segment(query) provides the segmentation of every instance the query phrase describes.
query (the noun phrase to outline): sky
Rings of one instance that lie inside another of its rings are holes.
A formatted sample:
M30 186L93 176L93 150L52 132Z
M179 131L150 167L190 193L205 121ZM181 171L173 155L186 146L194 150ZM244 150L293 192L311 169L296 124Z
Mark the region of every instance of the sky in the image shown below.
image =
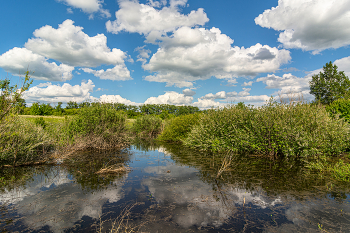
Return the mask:
M131 105L154 104L192 105L203 109L241 102L261 107L272 96L277 100L281 97L300 97L307 101L312 101L313 97L309 92L309 82L314 74L319 73L327 62L334 62L340 70L350 77L350 0L217 0L79 0L13 0L0 2L0 79L10 78L13 84L20 84L25 71L30 70L33 82L29 90L23 94L28 106L34 102L49 103L53 106L60 102L74 101L78 102L89 101L116 102Z

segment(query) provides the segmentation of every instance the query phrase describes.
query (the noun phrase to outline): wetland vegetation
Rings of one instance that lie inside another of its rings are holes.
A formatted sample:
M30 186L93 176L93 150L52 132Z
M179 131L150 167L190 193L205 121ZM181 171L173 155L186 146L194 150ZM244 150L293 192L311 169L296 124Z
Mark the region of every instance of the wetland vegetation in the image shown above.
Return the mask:
M24 85L19 91L7 79L1 81L0 117L0 203L1 211L0 226L6 230L103 232L107 230L153 232L159 228L163 232L191 231L196 232L252 231L259 232L286 229L293 231L312 231L316 230L339 231L350 229L349 189L350 175L349 151L350 133L350 101L347 95L327 94L328 98L319 97L318 78L326 78L316 75L312 83L315 96L321 100L310 103L292 100L276 102L272 97L264 106L256 107L240 103L222 108L203 110L190 106L154 105L126 106L122 104L69 102L64 109L61 102L54 107L49 104L36 103L27 108L21 94L30 86L29 73L26 73ZM334 66L326 64L324 73ZM324 208L332 216L324 216ZM49 211L46 206L54 206Z

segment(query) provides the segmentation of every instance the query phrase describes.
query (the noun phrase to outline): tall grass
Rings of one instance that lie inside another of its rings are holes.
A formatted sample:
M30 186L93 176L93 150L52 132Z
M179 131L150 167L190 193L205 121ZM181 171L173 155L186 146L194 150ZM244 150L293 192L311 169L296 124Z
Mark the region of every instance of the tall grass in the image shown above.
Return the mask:
M68 136L72 143L83 149L106 149L119 148L123 147L127 144L127 140L125 131L126 113L119 111L117 111L107 104L100 103L96 103L80 109L79 113L75 117L69 118L66 127Z
M15 165L23 163L37 161L43 159L54 147L55 142L45 130L41 126L34 123L18 117L13 116L9 116L3 120L0 130L0 164L8 164Z
M320 155L327 155L329 156L339 154L346 150L349 140L349 125L341 119L337 118L331 118L322 105L312 105L304 103L290 104L279 104L271 101L263 106L258 108L254 108L249 106L232 106L221 109L214 109L210 110L200 118L199 124L195 126L185 141L185 145L205 150L218 151L232 151L238 153L247 153L260 154L272 158L284 157L297 158L305 158Z
M163 123L162 119L157 116L149 115L145 115L140 117L139 117L134 121L132 126L131 128L131 132L135 134L137 136L142 138L149 137L154 137L156 136L162 131Z

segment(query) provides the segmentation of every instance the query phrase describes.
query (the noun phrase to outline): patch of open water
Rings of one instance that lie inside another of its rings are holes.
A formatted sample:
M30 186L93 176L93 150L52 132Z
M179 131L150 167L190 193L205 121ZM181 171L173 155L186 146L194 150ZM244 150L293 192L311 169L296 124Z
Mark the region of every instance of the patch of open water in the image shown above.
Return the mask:
M12 186L3 186L0 190L0 231L9 232L108 232L119 227L130 231L142 232L319 232L323 229L329 232L350 232L350 196L347 187L331 184L327 179L305 174L299 169L292 165L285 166L273 164L256 158L242 159L234 162L229 171L223 172L221 176L216 177L222 160L212 156L186 150L180 146L146 147L136 145L125 151L85 156L79 156L66 165L35 168L28 168L19 175L14 173L11 177L26 177L20 184ZM94 173L102 167L112 162L126 163L131 168L130 172L118 175L101 176Z

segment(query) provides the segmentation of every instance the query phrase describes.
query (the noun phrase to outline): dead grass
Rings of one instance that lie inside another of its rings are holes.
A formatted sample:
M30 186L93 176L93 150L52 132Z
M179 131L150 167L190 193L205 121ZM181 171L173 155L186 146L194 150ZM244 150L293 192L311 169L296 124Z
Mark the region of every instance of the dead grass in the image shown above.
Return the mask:
M221 167L218 172L216 178L220 177L220 176L223 172L228 170L228 169L231 164L232 158L232 153L229 152L229 153L225 155L224 160L223 158Z
M98 171L94 174L109 174L122 173L126 173L130 171L131 169L123 164L114 164L116 165L111 165L107 167L103 168L102 168Z
M102 221L100 216L100 222L97 231L98 233L107 232L111 233L128 232L126 233L138 232L140 229L145 223L138 224L134 226L130 223L132 222L131 217L132 211L131 213L132 208L145 203L137 202L136 203L129 205L124 208L116 219L112 221L112 225L110 229L108 231L104 231L103 229L103 225L110 220Z

